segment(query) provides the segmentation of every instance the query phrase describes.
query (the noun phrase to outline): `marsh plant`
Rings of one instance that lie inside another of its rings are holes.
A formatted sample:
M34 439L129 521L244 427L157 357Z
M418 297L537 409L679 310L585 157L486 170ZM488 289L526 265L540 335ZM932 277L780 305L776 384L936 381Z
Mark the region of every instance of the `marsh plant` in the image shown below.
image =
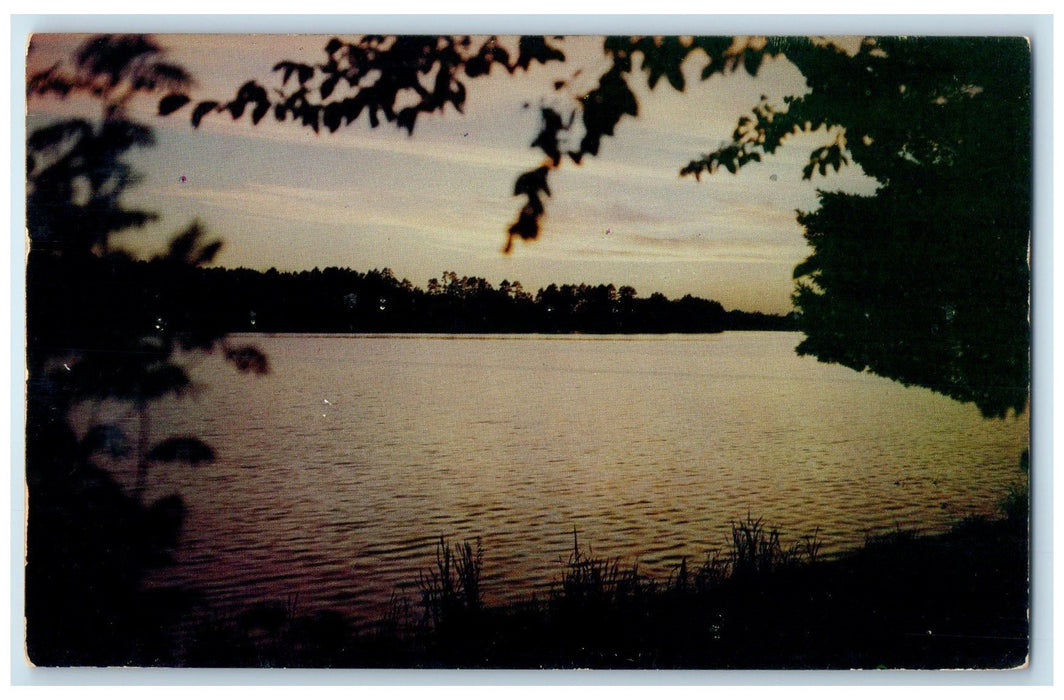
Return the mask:
M766 575L784 568L803 563L814 563L818 560L821 544L819 537L819 528L811 535L807 535L786 549L782 544L779 526L768 527L760 517L755 519L748 513L745 520L733 521L731 526L730 575L737 578Z
M442 536L437 544L434 565L426 572L420 572L418 584L425 616L425 622L438 630L458 620L474 617L482 610L483 604L481 591L482 547L480 537L472 544L467 541L454 549Z

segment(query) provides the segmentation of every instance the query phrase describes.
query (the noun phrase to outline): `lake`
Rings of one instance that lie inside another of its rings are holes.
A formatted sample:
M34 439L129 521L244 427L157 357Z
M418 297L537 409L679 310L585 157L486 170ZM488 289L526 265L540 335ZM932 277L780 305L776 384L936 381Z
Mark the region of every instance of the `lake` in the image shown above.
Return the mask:
M241 336L268 354L272 373L261 377L241 375L214 355L191 359L196 392L152 407L152 435L196 434L216 447L217 462L196 468L160 467L150 474L149 496L178 492L185 500L189 514L176 565L155 575L156 582L193 584L215 611L234 612L262 601L293 601L301 613L331 607L364 622L380 616L394 592L417 600L417 572L429 568L440 536L455 543L480 537L484 553L484 591L487 602L500 603L547 591L571 553L575 528L581 546L598 556L616 557L662 579L687 555L692 566L729 542L731 522L752 515L781 528L785 544L818 530L826 555L860 546L867 536L903 528L939 532L969 514L990 514L1019 475L1018 459L1029 440L1029 417L985 421L974 408L916 388L794 355L798 333L731 333L687 336ZM129 468L117 465L118 478L130 479Z

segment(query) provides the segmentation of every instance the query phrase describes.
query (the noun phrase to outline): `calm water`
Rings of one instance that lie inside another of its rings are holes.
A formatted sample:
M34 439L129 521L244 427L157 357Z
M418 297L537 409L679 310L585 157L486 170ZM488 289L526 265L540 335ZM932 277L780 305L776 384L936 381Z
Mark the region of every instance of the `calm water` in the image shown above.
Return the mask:
M984 421L975 410L931 393L794 355L797 333L727 333L709 336L622 337L248 336L269 355L272 373L264 377L242 376L215 357L199 358L192 369L200 388L193 395L157 406L152 417L156 437L186 432L206 438L218 451L217 463L193 469L161 468L152 474L152 495L179 492L190 509L179 563L158 579L194 584L218 610L239 610L254 602L297 597L300 612L334 607L363 620L378 616L395 590L416 597L417 572L430 566L439 536L455 540L482 538L486 595L492 603L546 588L558 576L572 548L573 528L596 555L619 558L663 577L686 555L695 563L727 542L730 521L752 514L780 526L788 543L819 527L825 553L859 546L868 535L903 527L937 532L969 513L990 513L1018 474L1017 463L1029 437L1028 418Z

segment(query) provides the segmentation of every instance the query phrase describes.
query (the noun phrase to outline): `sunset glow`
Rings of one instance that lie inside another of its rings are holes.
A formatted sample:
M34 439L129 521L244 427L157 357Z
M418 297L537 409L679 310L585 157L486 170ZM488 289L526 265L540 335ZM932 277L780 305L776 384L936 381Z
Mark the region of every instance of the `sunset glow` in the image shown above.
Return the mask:
M446 268L498 282L516 278L533 290L551 283L610 283L633 286L641 293L690 294L719 300L727 307L784 314L790 309L791 271L809 253L793 214L816 207L816 188L872 193L876 184L855 166L812 181L801 180L801 168L811 149L826 140L822 132L796 137L775 156L736 175L721 173L700 182L677 175L681 166L729 138L737 120L764 94L776 100L802 89L803 79L786 60L773 61L755 81L742 72L698 83L699 66L686 64L690 87L680 94L665 84L639 90L640 115L621 121L615 138L605 140L600 156L554 172L542 237L506 256L499 253L519 202L512 195L513 179L543 156L529 146L538 128L538 106L544 103L563 111L602 65L601 38L575 36L566 40L567 62L509 76L499 70L487 80L470 81L466 110L423 118L412 136L387 124L373 130L363 121L322 135L268 118L257 126L210 114L196 131L188 124L187 111L165 118L154 116L155 102L144 99L134 110L157 130L157 146L138 153L135 164L145 177L128 195L128 204L160 212L160 220L145 230L124 236L129 245L144 252L158 250L174 231L196 218L226 242L217 264L289 270L336 266L365 270L386 267L420 285ZM195 99L229 99L246 79L279 86L271 67L283 57L313 62L320 55L329 35L158 35L171 60L186 66L196 79ZM29 73L69 55L85 35L38 35L28 55ZM34 99L29 105L28 124L92 107L84 102ZM552 89L558 79L572 80L562 91Z

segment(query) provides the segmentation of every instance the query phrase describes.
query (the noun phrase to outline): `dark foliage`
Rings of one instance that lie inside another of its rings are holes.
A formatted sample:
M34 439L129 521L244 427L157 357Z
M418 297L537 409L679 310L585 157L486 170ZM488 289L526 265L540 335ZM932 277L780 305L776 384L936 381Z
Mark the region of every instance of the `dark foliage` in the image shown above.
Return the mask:
M141 585L148 570L169 563L185 516L181 498L172 494L147 503L143 497L150 468L166 462L201 463L214 457L211 448L192 436L172 437L153 444L150 429L150 401L186 390L189 378L176 359L179 350L227 349L223 331L177 297L168 308L150 302L130 274L139 264L112 244L112 235L151 220L153 213L124 209L120 198L137 177L124 159L131 149L153 144L151 130L130 120L125 106L135 95L188 86L189 78L182 68L162 61L159 47L147 37L103 35L87 40L68 65L59 64L28 79L28 96L85 93L99 100L102 117L95 123L77 119L56 122L30 134L27 141L27 224L30 235L26 267L27 391L26 479L27 483L26 640L28 657L36 665L158 665L174 662L176 650L167 629L194 599L190 591L146 589ZM212 261L221 243L204 241L204 231L194 223L173 239L170 249L150 263L161 287L182 278L186 270ZM72 408L89 399L127 402L137 417L137 436L128 436L115 424L91 425L79 436L69 419ZM130 492L121 487L106 468L106 462L128 456L135 463L136 483ZM237 366L264 371L265 363L249 360L252 350L243 349Z
M798 285L793 299L806 337L798 352L927 388L978 406L988 417L1025 410L1030 386L1029 249L1031 226L1031 47L1021 38L885 38L866 39L855 56L811 44L791 43L783 53L805 74L811 92L787 99L781 108L763 102L737 125L733 143L686 166L683 171L697 176L723 166L732 171L773 151L792 133L833 126L833 142L814 151L803 174L807 179L853 161L882 184L873 197L821 192L820 209L798 215L814 253L793 272Z

